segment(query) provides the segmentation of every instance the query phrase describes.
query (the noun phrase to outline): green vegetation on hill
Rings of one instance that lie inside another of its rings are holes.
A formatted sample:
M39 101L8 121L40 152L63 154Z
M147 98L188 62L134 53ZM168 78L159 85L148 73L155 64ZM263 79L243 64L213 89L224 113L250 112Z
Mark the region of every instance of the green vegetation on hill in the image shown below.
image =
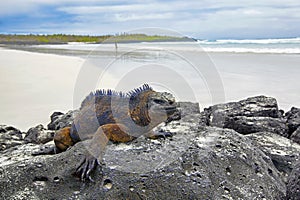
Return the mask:
M114 35L116 36L108 35L99 36L79 35L53 34L51 35L32 35L34 34L22 35L0 34L0 43L5 44L62 44L70 42L75 42L96 43L101 43L106 42L104 43L123 42L141 42L146 41L144 42L165 41L185 41L189 39L185 37L162 36L158 35L134 34L129 34L123 33L125 34Z

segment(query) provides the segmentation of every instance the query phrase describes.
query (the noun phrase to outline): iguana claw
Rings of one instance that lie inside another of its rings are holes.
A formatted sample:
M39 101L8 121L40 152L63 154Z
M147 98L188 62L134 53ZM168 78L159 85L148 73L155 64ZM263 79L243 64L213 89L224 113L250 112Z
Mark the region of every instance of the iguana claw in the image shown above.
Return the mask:
M80 177L81 180L84 181L88 180L92 182L94 182L94 181L91 176L91 174L99 164L100 167L100 165L97 159L92 156L88 156L81 160L79 167L77 167L76 172L75 174Z

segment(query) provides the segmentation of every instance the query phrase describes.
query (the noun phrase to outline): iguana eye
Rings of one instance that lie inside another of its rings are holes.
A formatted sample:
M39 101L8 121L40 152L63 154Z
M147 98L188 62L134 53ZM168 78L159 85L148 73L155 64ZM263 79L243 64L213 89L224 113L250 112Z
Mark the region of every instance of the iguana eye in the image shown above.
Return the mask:
M166 101L159 99L154 99L154 101L153 99L154 103L159 104L165 104L166 102Z

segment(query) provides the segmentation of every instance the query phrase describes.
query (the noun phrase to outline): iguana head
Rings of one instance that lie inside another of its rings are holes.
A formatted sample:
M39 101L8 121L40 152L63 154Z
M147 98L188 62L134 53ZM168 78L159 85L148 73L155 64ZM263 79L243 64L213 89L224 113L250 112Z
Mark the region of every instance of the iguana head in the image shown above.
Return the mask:
M150 93L148 100L148 112L151 118L154 120L154 118L160 118L160 116L164 116L165 114L165 118L163 121L168 123L169 122L173 120L180 119L180 112L177 107L179 105L175 102L175 98L172 94L165 92L155 92L151 94Z
M147 85L145 85L140 88L136 89L131 95L130 100L130 111L131 117L135 123L141 126L149 126L152 128L163 122L167 123L171 121L180 119L180 112L177 107L177 104L173 95L169 93L165 92L157 92L155 91Z

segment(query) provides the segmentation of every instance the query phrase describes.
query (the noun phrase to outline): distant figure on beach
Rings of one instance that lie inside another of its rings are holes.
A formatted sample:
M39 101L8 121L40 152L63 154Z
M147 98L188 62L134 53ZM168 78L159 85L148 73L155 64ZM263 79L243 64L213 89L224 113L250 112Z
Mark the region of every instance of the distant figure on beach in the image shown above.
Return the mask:
M118 48L117 41L115 41L115 49L116 55L117 57L117 52Z

